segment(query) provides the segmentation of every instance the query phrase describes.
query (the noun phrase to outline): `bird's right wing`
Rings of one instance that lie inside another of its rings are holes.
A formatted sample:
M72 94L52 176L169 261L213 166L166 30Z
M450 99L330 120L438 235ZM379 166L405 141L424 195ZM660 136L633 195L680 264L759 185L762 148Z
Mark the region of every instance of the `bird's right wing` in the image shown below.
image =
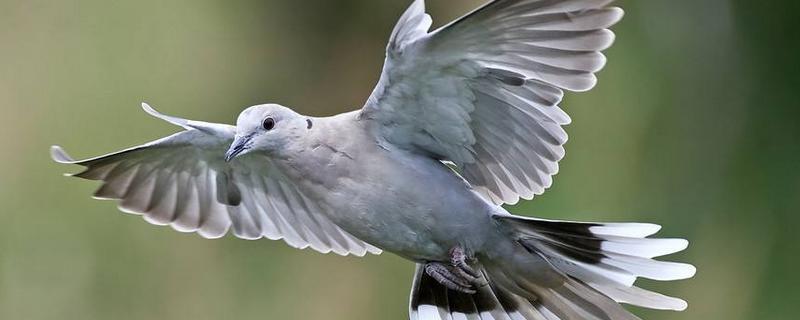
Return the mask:
M158 225L168 225L181 232L196 232L206 238L221 238L231 228L235 236L246 239L268 238L273 240L282 239L291 246L298 248L310 247L319 252L363 256L368 252L378 254L380 250L352 236L327 219L320 207L300 191L279 169L272 165L269 158L256 152L239 157L229 162L224 162L224 155L235 134L235 128L227 125L186 120L162 115L143 104L147 112L166 121L183 127L187 130L143 145L107 155L84 160L74 160L56 145L50 150L56 162L84 166L87 170L73 175L85 179L103 181L102 185L94 194L94 198L120 200L119 206L122 211L142 215L146 221Z
M494 0L477 10L437 30L428 32L432 20L425 12L424 0L416 0L401 18L392 33L382 74L378 83L362 110L359 118L372 122L377 139L397 147L434 158L453 162L471 185L496 204L515 203L521 198L530 199L550 187L564 153L567 135L562 127L570 122L568 115L558 107L564 91L587 91L596 84L595 75L607 61L601 52L612 44L615 35L607 29L620 20L623 14L621 9L608 6L613 0Z

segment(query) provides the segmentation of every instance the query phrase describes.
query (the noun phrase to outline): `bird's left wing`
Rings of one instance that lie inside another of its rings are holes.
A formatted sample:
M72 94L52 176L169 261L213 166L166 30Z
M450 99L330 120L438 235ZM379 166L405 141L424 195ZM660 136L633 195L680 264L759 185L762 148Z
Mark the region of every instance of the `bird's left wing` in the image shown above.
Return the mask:
M233 126L180 119L159 114L148 106L142 105L148 113L186 129L170 136L140 146L103 156L75 161L56 145L50 150L56 162L85 166L85 170L72 176L101 181L102 185L94 194L94 198L120 200L119 206L122 211L142 215L146 221L156 225L168 225L181 232L196 232L206 238L222 238L231 228L235 236L246 239L268 238L273 240L282 239L291 246L299 248L310 247L319 252L363 256L368 252L378 254L380 250L352 236L327 219L319 206L305 195L265 156L256 152L239 157L229 162L224 162L224 154L234 138L235 130Z
M430 32L431 18L425 13L424 0L416 0L396 25L387 48L387 56L380 80L359 116L372 122L379 140L402 148L454 163L465 179L495 203L515 203L521 198L529 199L548 188L563 156L567 133L561 128L571 120L558 106L565 91L586 91L596 84L595 73L603 67L606 60L600 52L611 45L615 36L607 29L622 18L622 9L606 6L613 0L496 0L440 29Z

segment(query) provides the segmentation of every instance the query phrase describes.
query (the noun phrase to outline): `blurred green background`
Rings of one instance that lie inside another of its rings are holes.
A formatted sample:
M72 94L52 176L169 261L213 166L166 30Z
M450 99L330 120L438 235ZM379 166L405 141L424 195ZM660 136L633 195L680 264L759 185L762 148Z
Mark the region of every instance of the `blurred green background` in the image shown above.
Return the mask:
M360 107L378 78L388 33L409 1L329 0L214 1L0 0L0 246L0 319L407 319L407 298L413 265L391 254L360 259L293 250L281 242L226 239L212 241L148 225L139 218L118 213L113 203L88 199L96 184L60 176L75 169L54 164L47 155L50 144L61 144L78 157L100 154L165 136L176 129L143 113L138 105L145 100L165 113L231 124L240 110L251 105L275 101L312 115L330 115ZM695 279L669 283L643 282L643 286L687 299L691 306L683 313L634 310L648 319L787 319L797 315L800 253L796 228L800 225L800 118L798 68L800 9L797 1L713 0L618 1L628 15L614 30L619 34L597 88L586 94L570 94L563 105L573 118L567 156L553 188L540 198L514 207L514 212L560 219L655 222L665 226L661 236L690 238L690 249L669 259L693 262L699 269ZM430 11L439 26L480 4L483 0L428 0Z

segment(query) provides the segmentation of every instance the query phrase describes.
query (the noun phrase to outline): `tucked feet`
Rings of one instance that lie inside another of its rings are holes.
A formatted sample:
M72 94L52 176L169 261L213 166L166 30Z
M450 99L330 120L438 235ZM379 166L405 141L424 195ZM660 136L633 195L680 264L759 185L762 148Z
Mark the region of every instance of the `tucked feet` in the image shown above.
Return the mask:
M454 247L450 252L450 264L439 262L430 262L425 265L425 272L435 280L449 289L456 291L472 294L476 292L476 288L487 284L482 277L481 273L472 268L467 262L467 256L461 247Z

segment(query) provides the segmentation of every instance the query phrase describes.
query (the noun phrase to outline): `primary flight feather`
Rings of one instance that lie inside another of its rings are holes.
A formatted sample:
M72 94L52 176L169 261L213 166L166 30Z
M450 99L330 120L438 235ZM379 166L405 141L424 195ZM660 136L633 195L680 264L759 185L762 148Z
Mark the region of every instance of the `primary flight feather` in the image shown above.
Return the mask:
M126 150L86 160L73 160L58 146L51 149L54 160L87 168L74 176L103 182L94 197L119 200L120 210L143 215L148 222L215 239L230 232L243 239L281 239L293 247L360 256L388 251L418 263L410 300L410 319L428 320L471 319L638 319L618 303L625 303L654 309L685 310L686 302L633 286L638 277L666 281L693 277L696 268L687 264L658 261L653 258L681 251L689 244L683 239L648 239L661 227L642 223L587 223L545 220L511 215L501 205L532 198L551 186L568 137L562 126L570 123L570 117L559 107L564 91L587 91L594 86L607 58L600 52L611 45L615 35L608 29L622 18L622 9L608 6L612 0L496 0L437 30L429 31L431 21L421 0L416 0L402 16L391 34L381 79L361 110L323 118L305 116L275 104L252 106L241 113L235 126L180 119L160 114L144 103L145 112L185 129L174 135Z

